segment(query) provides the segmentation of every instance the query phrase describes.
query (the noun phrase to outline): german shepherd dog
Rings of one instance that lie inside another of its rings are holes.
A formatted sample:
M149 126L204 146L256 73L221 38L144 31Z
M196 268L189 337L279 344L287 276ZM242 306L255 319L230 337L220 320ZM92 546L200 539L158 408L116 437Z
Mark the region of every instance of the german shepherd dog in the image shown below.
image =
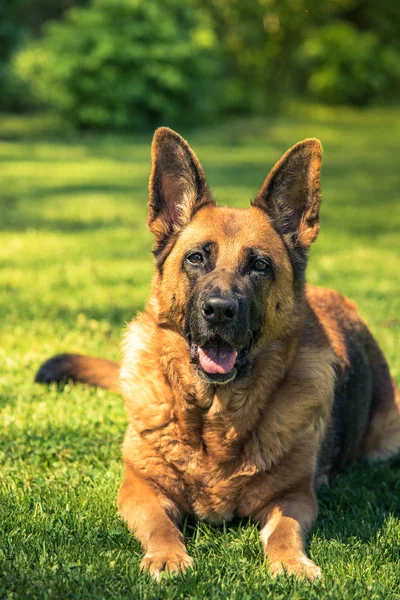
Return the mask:
M156 130L152 148L152 169L149 186L148 226L155 239L154 253L156 266L152 291L145 310L128 325L121 364L77 355L59 355L46 362L36 375L39 383L69 379L122 391L130 421L123 446L125 478L117 498L120 514L142 543L145 553L141 566L158 581L163 571L178 573L193 565L178 524L187 513L216 523L236 517L253 519L259 526L262 543L273 574L284 572L311 579L320 576L320 568L305 554L304 537L318 512L314 489L334 471L359 458L381 459L393 455L400 446L400 395L381 350L359 314L355 304L334 291L305 285L307 253L319 230L321 143L311 138L294 145L273 168L248 210L217 206L208 187L202 167L188 144L168 127Z

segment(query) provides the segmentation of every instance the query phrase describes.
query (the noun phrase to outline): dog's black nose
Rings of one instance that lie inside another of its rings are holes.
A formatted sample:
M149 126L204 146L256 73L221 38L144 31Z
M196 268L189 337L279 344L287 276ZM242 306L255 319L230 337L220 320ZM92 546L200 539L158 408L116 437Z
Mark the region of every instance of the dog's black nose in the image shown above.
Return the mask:
M202 310L204 316L209 322L220 323L231 321L235 318L239 310L239 304L234 298L227 299L219 297L211 297L203 303Z

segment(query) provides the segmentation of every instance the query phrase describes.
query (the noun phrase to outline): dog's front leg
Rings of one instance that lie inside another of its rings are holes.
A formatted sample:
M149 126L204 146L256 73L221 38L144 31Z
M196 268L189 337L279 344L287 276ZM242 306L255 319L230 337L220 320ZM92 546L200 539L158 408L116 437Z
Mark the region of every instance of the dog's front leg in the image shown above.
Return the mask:
M154 488L131 468L127 466L124 481L119 492L117 501L122 518L127 521L128 527L135 532L136 536L140 541L146 553L142 561L141 568L148 571L158 582L163 571L174 573L182 572L192 565L193 561L186 551L182 534L175 522L179 516L179 510L169 499L156 492Z
M265 552L269 560L273 575L277 575L285 571L289 574L293 574L299 577L317 578L321 576L321 569L307 557L304 547L304 538L310 527L317 513L317 502L310 482L305 486L291 491L266 507L258 519L261 529L260 533Z

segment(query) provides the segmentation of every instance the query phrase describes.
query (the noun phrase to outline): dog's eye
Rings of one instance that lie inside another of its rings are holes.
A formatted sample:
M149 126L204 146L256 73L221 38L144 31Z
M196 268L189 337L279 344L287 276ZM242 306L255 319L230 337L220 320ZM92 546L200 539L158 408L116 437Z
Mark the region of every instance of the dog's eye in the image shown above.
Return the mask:
M266 260L259 258L254 261L253 266L254 270L259 271L265 271L269 269L270 267L269 263Z
M204 259L203 258L202 254L198 252L195 252L187 256L187 258L188 262L194 265L196 265L202 263Z

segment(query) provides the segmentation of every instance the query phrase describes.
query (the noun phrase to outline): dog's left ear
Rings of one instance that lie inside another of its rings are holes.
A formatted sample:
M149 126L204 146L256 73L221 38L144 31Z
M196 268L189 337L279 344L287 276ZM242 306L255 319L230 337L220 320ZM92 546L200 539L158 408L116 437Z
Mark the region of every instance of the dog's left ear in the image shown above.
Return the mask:
M206 204L215 204L207 185L204 172L196 156L184 139L169 128L163 127L156 130L152 145L152 169L149 183L148 226L155 237L156 243L161 244L171 235L186 225L191 219L197 210Z
M272 169L252 204L266 211L275 229L285 240L288 245L294 248L299 246L306 251L319 233L319 209L321 201L320 184L320 171L322 159L322 146L318 139L307 139L291 147Z

